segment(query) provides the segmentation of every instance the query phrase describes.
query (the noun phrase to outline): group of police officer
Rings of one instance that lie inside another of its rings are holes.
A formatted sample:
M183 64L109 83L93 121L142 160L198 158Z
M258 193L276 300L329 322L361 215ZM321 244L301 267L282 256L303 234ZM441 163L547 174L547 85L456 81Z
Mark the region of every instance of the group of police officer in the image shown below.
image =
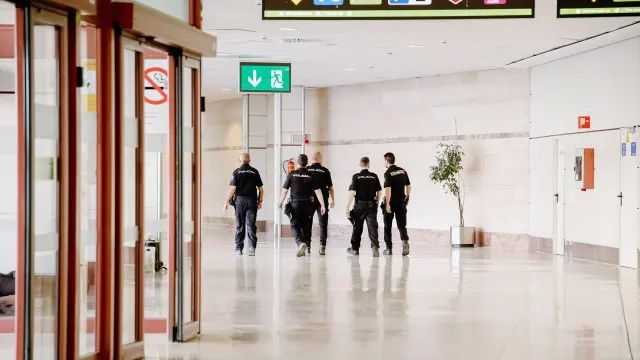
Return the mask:
M361 171L353 175L349 189L349 197L347 202L346 215L353 225L351 245L346 251L353 256L358 256L365 221L367 226L374 258L379 256L379 249L377 212L379 205L383 211L384 227L385 255L392 255L392 223L395 218L402 242L402 255L407 256L410 252L409 239L406 227L407 208L411 192L411 185L407 171L395 165L395 155L387 152L384 156L386 169L383 188L377 175L369 170L370 160L367 156L360 159ZM313 156L313 163L309 165L309 160L306 154L299 155L296 160L295 169L288 174L282 188L279 205L289 217L297 246L297 256L302 257L311 253L311 232L314 214L318 216L320 228L320 245L319 254L324 256L326 252L329 207L334 208L335 195L330 171L322 165L322 153L316 152ZM225 211L231 205L235 207L236 224L235 251L237 255L243 255L246 235L249 240L247 255L254 256L257 243L256 226L256 213L263 206L264 195L263 184L258 170L249 165L251 161L249 153L242 153L241 158L241 166L233 172L227 197L224 205Z

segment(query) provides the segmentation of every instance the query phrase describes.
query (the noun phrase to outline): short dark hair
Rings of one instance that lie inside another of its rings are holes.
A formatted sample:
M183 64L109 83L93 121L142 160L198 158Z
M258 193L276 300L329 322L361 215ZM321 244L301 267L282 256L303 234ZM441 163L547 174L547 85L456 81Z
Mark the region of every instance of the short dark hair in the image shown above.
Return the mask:
M365 157L367 156L363 157L360 160L361 165L368 166L370 164L370 160L369 157Z
M384 155L385 160L390 164L395 164L395 155L393 153L389 152Z
M308 164L308 158L306 154L300 154L297 159L297 164L302 167L306 167Z

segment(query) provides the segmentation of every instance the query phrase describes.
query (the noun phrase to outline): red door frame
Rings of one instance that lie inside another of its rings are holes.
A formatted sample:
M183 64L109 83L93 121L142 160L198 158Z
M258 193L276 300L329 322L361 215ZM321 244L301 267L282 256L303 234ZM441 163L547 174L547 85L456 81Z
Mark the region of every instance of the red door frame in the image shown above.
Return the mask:
M32 193L33 180L32 175L33 103L32 98L33 66L31 40L33 27L36 23L58 27L59 45L58 51L59 61L59 151L58 157L60 178L58 183L59 191L59 203L58 266L56 283L57 295L56 353L59 358L67 358L68 353L69 307L75 304L68 299L73 292L69 290L69 247L76 239L74 232L69 230L69 224L73 222L73 210L69 205L73 195L70 191L73 176L70 153L70 128L75 119L75 111L70 111L76 103L75 92L75 71L69 71L76 66L75 56L69 56L75 53L75 27L71 22L69 13L35 3L28 7L22 4L16 5L16 42L17 46L16 63L17 67L18 145L18 262L16 298L17 304L17 324L16 331L17 339L16 358L20 360L31 356L32 347L29 339L32 335L31 289L33 236L31 229ZM68 239L67 243L61 239Z

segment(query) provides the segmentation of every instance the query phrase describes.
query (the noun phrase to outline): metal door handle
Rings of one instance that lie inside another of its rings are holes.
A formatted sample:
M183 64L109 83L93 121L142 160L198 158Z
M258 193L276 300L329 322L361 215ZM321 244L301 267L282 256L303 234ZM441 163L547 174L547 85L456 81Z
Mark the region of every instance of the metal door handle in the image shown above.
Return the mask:
M559 201L559 194L557 193L555 195L554 193L554 197L557 204Z
M616 196L618 197L620 202L620 206L624 205L623 204L623 194L621 193L618 195Z

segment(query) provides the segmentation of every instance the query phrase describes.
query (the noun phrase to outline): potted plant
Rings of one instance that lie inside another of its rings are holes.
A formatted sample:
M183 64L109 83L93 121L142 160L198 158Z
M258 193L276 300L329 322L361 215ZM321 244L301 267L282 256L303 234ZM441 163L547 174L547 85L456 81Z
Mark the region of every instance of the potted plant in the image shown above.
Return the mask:
M458 247L467 246L474 246L475 242L475 227L465 227L464 212L464 196L462 182L462 172L463 168L462 163L464 152L461 146L456 144L439 144L436 156L436 165L430 168L431 171L430 178L433 182L442 186L446 192L456 197L458 203L459 223L457 226L451 226L450 233L450 238L452 246Z

